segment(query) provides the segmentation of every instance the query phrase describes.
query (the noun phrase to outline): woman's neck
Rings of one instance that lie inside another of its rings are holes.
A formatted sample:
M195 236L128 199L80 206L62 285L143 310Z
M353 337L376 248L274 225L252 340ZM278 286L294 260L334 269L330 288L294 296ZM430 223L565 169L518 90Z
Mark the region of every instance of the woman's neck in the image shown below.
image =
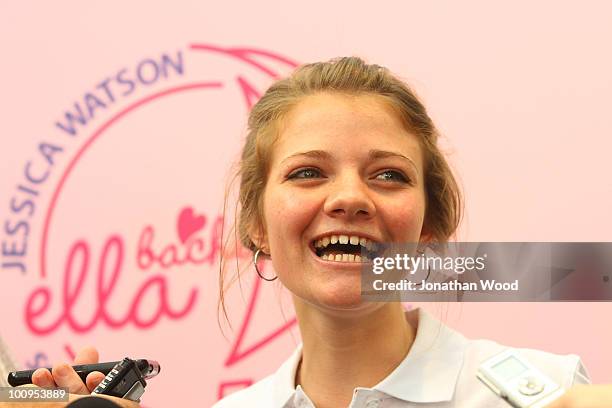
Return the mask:
M296 374L296 385L299 384L317 408L328 408L347 407L352 399L353 390L357 387L372 387L386 377L397 367L407 354L415 338L416 329L405 320L404 311L400 303L388 303L379 308L361 316L348 318L332 315L313 308L296 299L295 305L302 336L303 346L302 360Z

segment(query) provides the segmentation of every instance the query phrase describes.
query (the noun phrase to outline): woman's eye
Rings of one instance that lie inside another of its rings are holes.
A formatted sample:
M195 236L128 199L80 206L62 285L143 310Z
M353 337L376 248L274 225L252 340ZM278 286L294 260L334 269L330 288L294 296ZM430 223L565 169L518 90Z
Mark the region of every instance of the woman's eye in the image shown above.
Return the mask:
M406 183L408 183L410 180L400 172L392 170L387 170L377 175L376 179L381 179L387 181L396 181Z
M316 169L312 168L304 168L306 169L301 169L294 172L290 174L287 178L290 179L308 179L320 177L321 175L320 171Z

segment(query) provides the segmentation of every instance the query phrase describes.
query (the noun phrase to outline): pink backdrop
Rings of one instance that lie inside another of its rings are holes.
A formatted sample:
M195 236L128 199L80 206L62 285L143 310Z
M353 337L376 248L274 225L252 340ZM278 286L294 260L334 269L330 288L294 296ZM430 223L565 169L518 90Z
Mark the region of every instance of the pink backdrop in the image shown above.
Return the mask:
M154 358L162 363L162 375L152 380L143 401L146 407L162 407L179 398L188 406L210 406L219 396L234 391L274 370L299 341L287 292L272 284L259 285L248 270L241 291L235 286L228 300L233 331L217 321L219 238L225 184L245 133L247 111L276 76L286 75L295 64L354 54L390 68L417 89L445 137L444 144L462 181L467 199L467 215L459 238L472 241L610 241L612 188L608 175L612 125L610 106L612 59L607 51L612 33L610 2L590 2L586 5L522 1L504 5L483 1L435 3L381 1L361 7L349 1L295 4L267 0L242 4L187 1L153 5L149 2L54 3L6 2L0 4L0 41L2 53L0 144L0 214L1 220L0 333L23 369L64 360L85 344L97 345L104 361L126 356ZM581 355L596 382L612 382L611 307L608 303L568 303L564 304L502 304L424 305L470 337L487 337L512 345Z

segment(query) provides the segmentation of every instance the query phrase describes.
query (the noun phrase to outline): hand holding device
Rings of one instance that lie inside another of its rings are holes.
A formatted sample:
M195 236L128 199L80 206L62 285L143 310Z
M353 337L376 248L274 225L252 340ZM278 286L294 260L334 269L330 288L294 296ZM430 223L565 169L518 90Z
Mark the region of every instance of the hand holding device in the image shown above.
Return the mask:
M120 361L112 361L114 362L109 362L94 364L73 365L72 368L83 382L85 382L88 375L95 372L99 372L105 375L108 375L114 367L121 363ZM153 377L159 373L160 368L159 363L153 360L139 359L133 361L144 379L148 379ZM33 384L33 375L36 370L26 370L22 371L9 372L7 379L8 383L13 387L28 384ZM51 367L46 370L52 371Z
M38 368L32 375L32 383L43 388L66 387L71 394L90 394L106 374L99 372L90 373L84 382L69 364L64 363L54 365L51 371L46 368ZM73 363L77 365L94 364L98 364L98 353L96 349L92 347L87 347L78 351L76 355Z
M84 394L88 395L95 389L117 362L106 363L102 363L102 366L95 366L98 362L98 352L93 348L90 347L80 350L77 354L74 362L82 367L76 366L77 370L81 371L80 375L75 371L73 367L66 364L56 364L50 372L48 368L41 368L35 371L31 376L31 382L36 385L43 388L64 387L72 394ZM159 364L149 360L136 361L142 366L146 362L147 368L143 368L141 372L144 380L150 378L159 372ZM124 399L116 399L120 406L137 406L136 404ZM16 377L29 376L26 374L22 373ZM85 383L82 379L82 376L86 378ZM97 369L105 372L95 371L91 371Z
M612 407L612 384L600 384L596 385L588 384L579 384L571 387L563 396L546 406L546 408L607 408Z

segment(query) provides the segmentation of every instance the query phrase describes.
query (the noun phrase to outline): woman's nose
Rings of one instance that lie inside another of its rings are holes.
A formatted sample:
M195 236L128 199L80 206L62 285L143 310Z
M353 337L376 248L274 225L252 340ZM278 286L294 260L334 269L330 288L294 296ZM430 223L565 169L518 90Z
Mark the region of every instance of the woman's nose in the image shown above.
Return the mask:
M358 218L368 219L374 216L376 212L375 206L369 194L368 187L365 183L356 176L352 177L347 177L338 180L330 186L331 189L324 205L324 212L333 217Z

